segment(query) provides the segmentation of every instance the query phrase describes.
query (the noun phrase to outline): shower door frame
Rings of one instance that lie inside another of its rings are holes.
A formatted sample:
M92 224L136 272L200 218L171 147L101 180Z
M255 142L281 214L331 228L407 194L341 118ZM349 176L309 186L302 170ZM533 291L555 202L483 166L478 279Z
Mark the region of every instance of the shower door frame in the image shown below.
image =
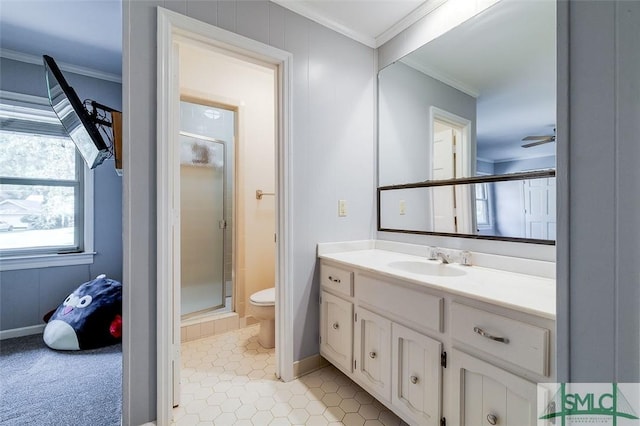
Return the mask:
M175 272L176 254L174 248L174 238L179 217L175 204L175 187L176 165L179 161L175 142L179 131L179 110L180 92L178 76L179 46L177 39L188 40L227 51L232 54L274 65L277 72L276 91L277 106L276 111L276 237L276 375L286 382L294 379L293 269L292 263L293 253L292 221L290 215L292 203L291 178L292 163L291 152L291 119L293 55L285 51L163 8L158 6L157 21L157 241L157 336L156 422L158 426L170 425L172 416L174 385L173 370L180 360L180 340L176 342L174 330Z
M233 141L229 142L219 139L185 131L180 130L178 135L209 142L221 144L223 149L223 184L222 209L223 215L222 220L225 224L223 229L221 271L222 276L221 283L222 287L221 298L221 304L187 314L180 314L182 319L187 319L207 313L216 311L226 306L226 293L225 268L224 261L225 251L228 247L227 234L227 230L228 218L226 210L227 206L227 180L231 178L232 184L232 188L235 188L235 182L233 176L229 177L228 173L227 154L231 144L233 150ZM198 105L203 105L207 106L212 102L204 103L199 103L196 98L181 96L181 102L185 102ZM237 111L215 104L214 108L225 109L236 114ZM231 311L235 311L233 297L232 302ZM182 300L178 300L175 304L180 304ZM232 207L232 217L235 215ZM234 133L236 126L234 122Z

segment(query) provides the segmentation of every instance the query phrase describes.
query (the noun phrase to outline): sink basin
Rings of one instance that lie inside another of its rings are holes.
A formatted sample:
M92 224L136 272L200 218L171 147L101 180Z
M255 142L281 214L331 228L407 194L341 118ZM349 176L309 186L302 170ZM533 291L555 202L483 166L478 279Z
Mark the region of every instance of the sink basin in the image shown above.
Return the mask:
M395 261L386 264L391 268L401 271L416 274L435 276L445 276L449 277L462 276L466 274L466 272L440 263L432 263L417 261Z

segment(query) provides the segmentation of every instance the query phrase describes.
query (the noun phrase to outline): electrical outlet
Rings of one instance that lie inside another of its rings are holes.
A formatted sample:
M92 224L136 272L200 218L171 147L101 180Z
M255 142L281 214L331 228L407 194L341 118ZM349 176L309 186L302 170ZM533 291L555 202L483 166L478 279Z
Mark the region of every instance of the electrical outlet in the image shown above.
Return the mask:
M338 205L338 216L341 217L346 217L347 215L346 200L339 200Z
M405 215L406 213L406 204L405 200L400 200L399 205L399 214L401 215Z

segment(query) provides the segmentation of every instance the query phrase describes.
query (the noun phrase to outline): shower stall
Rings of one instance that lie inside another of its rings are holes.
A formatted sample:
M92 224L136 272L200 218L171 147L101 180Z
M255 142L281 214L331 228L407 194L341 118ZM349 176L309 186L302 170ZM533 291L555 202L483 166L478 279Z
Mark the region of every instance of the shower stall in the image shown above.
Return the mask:
M232 310L232 262L233 176L233 146L235 123L234 111L216 107L183 101L181 105L180 138L180 199L181 233L181 315L184 320Z

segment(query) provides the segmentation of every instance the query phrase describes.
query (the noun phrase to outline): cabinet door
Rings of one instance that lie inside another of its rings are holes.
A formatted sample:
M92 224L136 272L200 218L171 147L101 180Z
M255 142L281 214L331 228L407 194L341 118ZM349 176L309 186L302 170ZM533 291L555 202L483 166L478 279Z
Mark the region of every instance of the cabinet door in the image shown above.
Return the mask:
M454 392L458 393L454 399L459 405L460 421L455 423L463 426L484 426L488 425L515 426L536 426L536 408L537 388L535 384L467 354L457 351L453 351L452 358L452 367L454 375Z
M391 322L388 320L365 309L356 307L355 336L354 346L355 350L355 374L375 392L387 400L391 400L391 355L390 351L391 335Z
M414 423L418 425L435 426L439 425L441 408L442 372L440 364L442 343L400 325L392 323L392 404Z
M341 299L326 292L321 291L321 342L320 346L321 354L334 363L340 366L348 372L352 372L353 314L353 304L345 300Z

